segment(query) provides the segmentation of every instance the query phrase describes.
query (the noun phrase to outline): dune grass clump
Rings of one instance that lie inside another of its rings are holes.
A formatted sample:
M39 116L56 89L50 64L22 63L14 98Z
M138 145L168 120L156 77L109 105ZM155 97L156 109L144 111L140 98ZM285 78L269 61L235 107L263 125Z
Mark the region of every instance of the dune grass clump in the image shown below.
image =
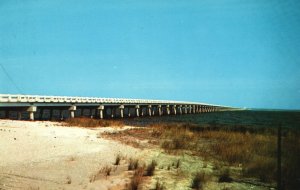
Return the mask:
M243 173L244 175L249 177L254 176L258 177L262 182L270 182L275 179L276 179L277 167L277 162L276 158L272 158L263 156L259 156L255 158L251 161L251 162L247 164L243 170Z
M107 165L103 167L94 174L92 176L91 175L89 180L91 183L101 178L102 175L103 177L103 174L106 178L111 175L112 167Z
M206 181L205 174L206 173L201 172L197 172L193 177L191 183L191 188L194 189L199 190L203 189L203 186Z
M160 137L162 140L161 144L161 148L162 148L167 151L176 151L186 149L190 149L190 139L191 135L190 131L186 128L181 128L183 127L177 126L171 127L167 125L166 128L160 127L162 128L156 128L156 130L160 130L160 132L154 132L157 134L161 134L161 137Z
M181 159L178 159L175 165L175 168L178 169L179 168L181 163L180 160Z
M118 154L115 159L115 161L114 165L120 165L120 162L122 158L121 154Z
M165 188L162 183L161 183L158 181L157 181L153 190L165 190Z
M106 166L102 168L101 171L103 174L104 172L105 177L110 176L112 169L112 167L110 166Z
M124 122L120 120L105 120L99 119L87 118L81 117L83 118L69 118L64 121L69 125L73 126L77 126L87 128L104 127L112 126L116 126L120 127L124 126Z
M140 167L136 169L132 178L131 179L130 183L127 185L126 190L138 190L143 180L144 168L142 167Z
M227 169L222 170L220 175L219 178L218 182L223 183L225 182L228 183L232 182L233 180L230 176L230 171L227 167Z
M154 160L153 159L149 165L147 165L145 173L145 176L153 176L154 174L155 169L157 165L157 162Z
M128 170L136 170L138 168L139 164L139 160L137 159L130 159L129 162L128 166Z
M71 177L69 176L67 176L66 180L66 184L71 184L72 182Z

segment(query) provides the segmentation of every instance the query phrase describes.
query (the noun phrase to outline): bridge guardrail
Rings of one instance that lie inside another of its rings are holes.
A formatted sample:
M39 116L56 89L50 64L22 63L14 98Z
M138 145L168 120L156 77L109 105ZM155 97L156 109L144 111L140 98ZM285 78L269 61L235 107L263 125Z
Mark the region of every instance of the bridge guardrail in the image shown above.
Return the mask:
M78 103L82 103L113 104L163 104L170 105L168 104L181 105L200 105L215 106L226 107L230 108L232 107L217 105L209 104L205 103L193 102L175 101L165 100L156 100L140 99L136 99L114 98L109 98L87 97L81 97L59 96L51 96L29 95L24 95L4 94L0 94L0 103L72 103L70 104Z

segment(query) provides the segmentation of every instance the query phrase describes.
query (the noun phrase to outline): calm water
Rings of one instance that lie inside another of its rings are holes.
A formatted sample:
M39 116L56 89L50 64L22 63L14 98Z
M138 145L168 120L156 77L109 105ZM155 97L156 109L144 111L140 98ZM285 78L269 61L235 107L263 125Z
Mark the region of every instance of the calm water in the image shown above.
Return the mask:
M145 123L162 122L186 122L198 124L211 124L237 126L242 126L265 127L277 127L280 123L283 127L296 128L300 129L300 111L268 111L249 110L245 111L235 111L221 112L207 113L186 115L176 116L171 116L155 117L155 121L153 118L137 118L127 121L134 122L141 125Z

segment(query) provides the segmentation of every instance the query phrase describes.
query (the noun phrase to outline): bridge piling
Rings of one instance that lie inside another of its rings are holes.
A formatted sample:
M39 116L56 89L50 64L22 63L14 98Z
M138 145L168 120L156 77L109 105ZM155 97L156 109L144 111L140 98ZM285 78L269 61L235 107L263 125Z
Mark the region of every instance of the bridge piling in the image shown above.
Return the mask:
M140 106L139 105L135 105L135 113L136 117L139 117L139 112Z
M124 118L124 105L120 105L119 107L120 111L120 117L123 118Z
M173 105L172 109L173 107L173 114L176 115L176 105Z
M161 116L162 116L162 110L161 105L156 106L158 107L158 115Z
M181 116L182 114L182 105L179 106L179 112Z
M29 112L29 118L32 122L34 119L34 114L37 110L37 107L35 106L31 106L29 107L28 107L26 111Z
M70 112L70 118L74 118L75 116L76 106L72 105L74 106L69 107L69 109L68 109Z
M167 115L170 115L170 105L166 105L166 111Z
M98 109L98 114L100 115L98 115L100 119L103 119L104 105L100 105L99 107L98 105L97 111Z
M152 106L153 105L148 105L148 114L151 118L152 114L152 108L151 110Z

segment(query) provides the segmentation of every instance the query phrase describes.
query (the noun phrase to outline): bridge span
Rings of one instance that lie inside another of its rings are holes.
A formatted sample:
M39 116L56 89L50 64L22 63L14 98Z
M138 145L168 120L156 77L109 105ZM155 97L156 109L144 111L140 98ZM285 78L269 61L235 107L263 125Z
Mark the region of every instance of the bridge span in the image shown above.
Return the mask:
M120 118L129 117L152 116L172 115L191 114L195 114L211 112L233 110L234 108L225 106L210 104L195 102L174 101L164 100L131 99L117 98L107 98L85 97L52 96L24 95L0 94L0 118L28 119L32 120L36 119L41 120L50 119L59 119L89 116L89 117L102 119L107 118Z

